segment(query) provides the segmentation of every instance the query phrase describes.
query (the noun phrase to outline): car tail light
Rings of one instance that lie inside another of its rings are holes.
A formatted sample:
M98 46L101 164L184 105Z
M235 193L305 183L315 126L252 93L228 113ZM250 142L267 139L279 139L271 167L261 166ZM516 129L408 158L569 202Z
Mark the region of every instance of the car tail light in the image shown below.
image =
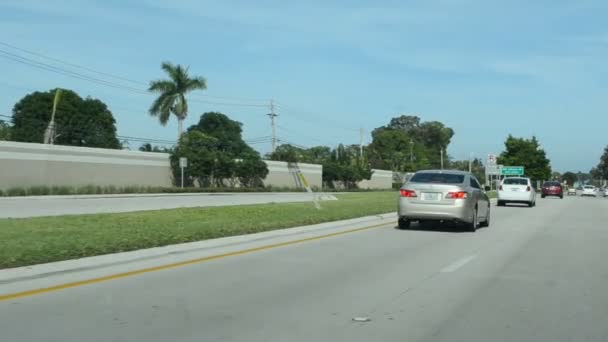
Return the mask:
M529 191L527 192L531 191L531 187L529 186L528 185L526 191Z
M401 197L412 198L413 198L417 197L416 192L412 190L402 189L400 191Z
M501 184L499 187L500 192L501 191L503 190L503 186Z
M467 192L462 191L460 192L449 192L446 196L446 198L451 199L466 199L467 197Z

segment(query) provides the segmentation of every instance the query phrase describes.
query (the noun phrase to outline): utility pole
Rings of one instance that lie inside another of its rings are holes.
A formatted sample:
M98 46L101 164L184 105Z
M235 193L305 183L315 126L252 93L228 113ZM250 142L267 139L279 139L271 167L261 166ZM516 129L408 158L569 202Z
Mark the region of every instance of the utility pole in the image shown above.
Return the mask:
M276 131L276 127L275 118L279 115L275 113L275 109L274 102L272 99L270 102L270 112L271 113L267 114L270 118L271 119L272 137L272 152L275 152L276 148L277 140Z
M472 171L472 160L473 154L471 151L469 158L469 173L473 172Z
M363 159L363 151L364 137L365 133L364 128L360 128L360 157L362 161Z
M445 169L444 168L444 159L443 155L444 155L443 149L442 147L440 151L441 159L441 170Z
M413 164L413 139L410 139L410 163Z

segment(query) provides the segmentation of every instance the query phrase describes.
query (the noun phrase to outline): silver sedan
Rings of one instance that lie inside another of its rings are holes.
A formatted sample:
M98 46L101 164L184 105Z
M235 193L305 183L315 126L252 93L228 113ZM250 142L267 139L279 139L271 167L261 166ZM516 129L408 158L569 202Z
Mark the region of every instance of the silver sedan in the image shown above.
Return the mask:
M398 210L399 219L398 223L401 229L409 228L411 221L425 222L430 221L443 221L464 223L468 231L474 231L479 227L489 226L491 208L489 199L484 189L482 189L477 179L471 174L467 172L447 170L429 170L417 172L400 190Z

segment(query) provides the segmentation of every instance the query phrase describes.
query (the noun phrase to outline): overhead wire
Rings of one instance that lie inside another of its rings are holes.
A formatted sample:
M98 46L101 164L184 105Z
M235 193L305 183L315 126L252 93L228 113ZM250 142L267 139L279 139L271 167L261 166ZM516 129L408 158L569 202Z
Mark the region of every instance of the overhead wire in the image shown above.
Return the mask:
M147 87L150 84L136 80L114 74L101 71L77 64L65 61L37 52L26 49L24 49L8 43L0 41L0 45L37 57L46 59L58 63L75 68L111 78L118 80L125 81L130 83ZM265 104L259 104L259 102L264 102L268 101L264 99L242 98L222 96L216 96L199 94L195 97L202 97L214 99L243 102L256 102L256 104L236 103L218 103L207 101L207 103L222 105L241 106L268 106ZM33 60L26 57L20 56L5 50L1 50L6 53L13 55L13 57L18 56L25 59L36 62ZM60 69L62 68L50 65L55 68ZM70 71L71 73L78 74L80 73ZM141 91L141 89L134 88L138 91ZM42 64L47 64L45 63L39 62ZM86 75L84 76L88 77L90 76Z
M19 63L50 72L56 73L69 77L113 88L127 91L141 95L150 95L150 93L142 89L88 75L59 66L39 61L0 48L0 57ZM0 41L0 45L34 56L45 59L71 67L114 79L140 85L144 85L146 83L118 75L97 70L84 66L68 62L36 52L18 47L17 46ZM286 117L293 118L311 125L316 125L314 122L304 119L300 116L312 117L332 124L332 128L338 128L350 132L357 131L358 129L344 127L342 124L330 119L326 116L301 111L285 105L281 103L275 102L278 110L283 113L292 114ZM267 108L268 104L250 103L222 102L211 101L195 96L190 96L190 101L195 102L214 105L259 108ZM224 99L244 102L263 101L260 99L251 99L223 97L217 96L199 95L211 98ZM282 130L289 131L283 127ZM321 141L315 138L313 140Z

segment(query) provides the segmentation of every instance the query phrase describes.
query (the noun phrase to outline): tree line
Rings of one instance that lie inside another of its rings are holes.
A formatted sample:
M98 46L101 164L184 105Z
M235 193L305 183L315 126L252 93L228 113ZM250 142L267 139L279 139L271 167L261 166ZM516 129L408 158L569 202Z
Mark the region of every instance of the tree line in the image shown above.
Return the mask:
M166 125L172 116L178 120L178 144L170 149L146 144L140 147L141 151L170 153L172 166L177 184L181 182L179 168L179 157L187 157L189 161L187 176L184 180L186 185L213 186L259 186L268 172L259 153L245 143L242 138L242 124L231 119L223 113L211 112L204 113L197 124L184 131L183 122L190 112L186 95L190 92L208 88L204 77L190 75L188 67L165 62L160 66L168 78L151 81L148 90L157 95L149 109L149 114L158 119L160 124ZM365 146L339 144L336 148L325 146L306 148L289 145L279 145L274 152L265 155L266 159L283 161L322 164L324 168L323 179L326 185L332 186L338 183L347 188L355 187L358 181L371 178L372 169L392 170L398 173L411 172L422 169L446 168L468 170L470 163L472 172L480 179L484 179L485 168L481 159L465 160L455 160L446 153L454 134L453 129L438 121L422 121L419 116L401 115L391 119L389 123L373 130L371 143ZM0 120L0 140L42 143L51 115L51 107L57 105L55 137L55 144L119 149L123 147L117 136L115 120L111 111L101 100L89 97L83 98L73 91L63 89L60 103L54 103L58 89L53 89L46 92L35 92L27 95L15 104L12 114L12 126ZM535 137L528 139L509 136L505 142L505 151L499 156L499 164L525 166L527 175L539 180L551 178L550 162ZM597 168L604 173L606 168Z

